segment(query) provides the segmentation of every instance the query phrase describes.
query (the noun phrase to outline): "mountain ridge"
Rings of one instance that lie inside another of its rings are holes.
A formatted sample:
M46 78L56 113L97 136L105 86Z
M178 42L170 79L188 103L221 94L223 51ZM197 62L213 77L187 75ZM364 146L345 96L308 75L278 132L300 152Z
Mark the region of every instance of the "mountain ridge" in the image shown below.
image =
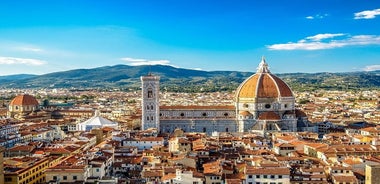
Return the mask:
M178 68L166 65L142 65L140 66L120 65L106 66L88 69L78 69L56 72L41 75L19 74L21 75L0 76L0 84L2 88L99 88L110 88L139 89L140 85L140 76L146 75L150 73L161 77L161 85L163 89L170 91L197 92L202 91L231 91L236 89L239 84L255 72L223 71L207 71L191 69ZM291 73L275 74L289 84L293 89L300 90L313 90L317 88L328 89L380 89L380 70L375 71L349 72L332 73L330 72L306 73Z

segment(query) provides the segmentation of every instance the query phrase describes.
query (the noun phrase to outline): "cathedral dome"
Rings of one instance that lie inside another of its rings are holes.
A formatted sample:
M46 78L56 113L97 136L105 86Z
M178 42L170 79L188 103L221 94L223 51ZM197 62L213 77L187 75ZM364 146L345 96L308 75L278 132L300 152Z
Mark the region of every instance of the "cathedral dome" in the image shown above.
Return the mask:
M243 98L272 98L289 97L293 97L292 91L288 85L282 80L276 76L270 73L268 66L264 58L263 58L257 70L256 74L252 75L241 84L238 88L236 94L236 99Z
M39 103L33 96L26 94L22 94L24 95L19 95L14 98L10 103L9 105L12 106L16 106L14 105L21 106L27 106L31 105L35 106L39 105Z

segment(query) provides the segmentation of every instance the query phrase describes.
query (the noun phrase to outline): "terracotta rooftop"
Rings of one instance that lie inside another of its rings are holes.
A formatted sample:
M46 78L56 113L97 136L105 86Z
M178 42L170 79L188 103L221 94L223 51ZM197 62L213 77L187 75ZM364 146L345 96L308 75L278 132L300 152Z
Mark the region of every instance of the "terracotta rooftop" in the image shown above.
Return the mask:
M296 109L295 112L297 117L307 117L306 113L303 111L299 109Z
M264 112L260 114L258 119L261 120L279 120L281 119L279 115L272 111L267 111L269 112Z
M247 169L246 173L249 174L255 175L256 174L265 174L282 175L289 175L290 173L290 172L289 168L269 167L247 167Z
M333 181L335 181L337 183L357 183L358 181L356 177L352 175L333 175L332 177Z
M142 175L144 178L149 177L163 177L164 175L163 171L162 170L158 171L157 170L155 171L146 171L142 172Z
M39 102L32 96L27 94L23 94L23 95L16 96L10 103L9 105L11 106L16 105L21 105L19 106L26 105L39 105Z

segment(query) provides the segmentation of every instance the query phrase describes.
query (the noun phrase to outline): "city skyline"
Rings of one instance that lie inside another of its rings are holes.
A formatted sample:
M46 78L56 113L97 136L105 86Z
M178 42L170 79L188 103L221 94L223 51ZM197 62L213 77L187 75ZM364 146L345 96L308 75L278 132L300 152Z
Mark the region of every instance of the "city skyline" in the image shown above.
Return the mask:
M178 67L211 71L218 70L255 71L261 57L265 56L273 73L316 72L343 72L380 70L380 4L369 0L358 2L353 0L345 1L341 0L275 1L262 2L258 1L168 1L90 1L86 0L53 2L41 0L31 2L27 1L12 1L2 2L0 8L0 76L25 73L30 74L41 74L83 68L93 68L121 64L133 65L152 64L162 64Z

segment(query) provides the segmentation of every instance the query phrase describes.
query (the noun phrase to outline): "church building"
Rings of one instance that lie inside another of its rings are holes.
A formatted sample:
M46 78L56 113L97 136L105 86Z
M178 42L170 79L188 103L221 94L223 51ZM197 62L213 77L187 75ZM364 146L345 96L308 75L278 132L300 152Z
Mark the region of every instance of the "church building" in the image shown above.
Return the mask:
M159 76L150 75L141 77L142 85L142 129L145 130L151 128L155 128L163 133L171 133L176 129L181 129L186 132L204 132L210 135L214 132L252 132L263 135L267 133L280 131L289 132L300 131L302 127L307 127L308 121L306 115L295 108L295 98L291 89L285 82L270 72L268 65L263 57L260 63L255 74L243 81L237 89L235 94L234 105L228 106L159 106Z
M33 96L26 94L23 94L16 96L10 103L8 107L8 115L6 116L17 119L22 119L34 111L39 109L39 102Z

